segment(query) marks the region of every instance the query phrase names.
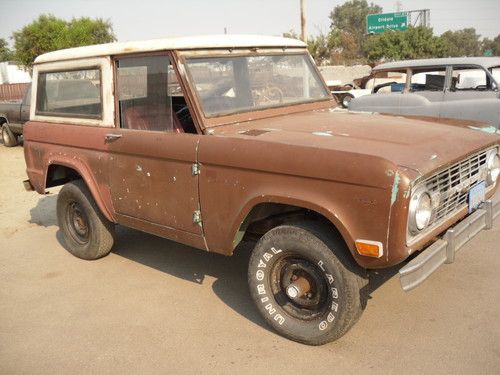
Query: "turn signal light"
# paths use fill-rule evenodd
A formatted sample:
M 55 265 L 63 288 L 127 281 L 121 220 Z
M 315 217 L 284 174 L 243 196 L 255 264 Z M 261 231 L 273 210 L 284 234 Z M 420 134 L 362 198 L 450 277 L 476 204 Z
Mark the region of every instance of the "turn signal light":
M 383 245 L 382 243 L 377 241 L 361 240 L 356 240 L 355 242 L 357 250 L 360 255 L 372 257 L 379 258 L 383 255 Z

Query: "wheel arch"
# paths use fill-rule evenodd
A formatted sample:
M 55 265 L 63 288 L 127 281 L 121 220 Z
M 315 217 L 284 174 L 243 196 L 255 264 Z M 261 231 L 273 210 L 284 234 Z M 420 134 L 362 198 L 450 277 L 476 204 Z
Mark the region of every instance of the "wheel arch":
M 110 221 L 115 222 L 114 217 L 105 200 L 102 195 L 97 183 L 90 172 L 88 170 L 82 163 L 74 163 L 64 160 L 50 160 L 45 171 L 43 191 L 47 188 L 63 185 L 68 182 L 78 179 L 82 179 L 88 188 L 94 200 L 104 216 Z
M 302 200 L 288 197 L 270 196 L 261 196 L 250 201 L 245 205 L 234 225 L 231 233 L 234 233 L 233 240 L 233 250 L 249 231 L 256 230 L 255 225 L 262 225 L 262 228 L 269 230 L 284 223 L 289 223 L 300 220 L 307 220 L 320 221 L 330 226 L 334 233 L 342 239 L 353 256 L 355 254 L 354 241 L 350 233 L 340 219 L 336 216 L 335 212 L 326 209 L 322 206 L 306 200 Z

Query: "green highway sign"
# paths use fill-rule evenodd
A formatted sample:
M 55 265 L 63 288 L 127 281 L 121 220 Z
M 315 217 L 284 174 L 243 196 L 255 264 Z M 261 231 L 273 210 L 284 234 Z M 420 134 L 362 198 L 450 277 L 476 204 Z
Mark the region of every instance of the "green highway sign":
M 492 57 L 493 55 L 493 50 L 491 49 L 486 49 L 484 52 L 484 56 L 487 57 Z
M 383 32 L 387 30 L 393 30 L 402 31 L 407 29 L 408 25 L 408 12 L 399 12 L 397 13 L 369 14 L 367 17 L 367 33 L 379 33 Z

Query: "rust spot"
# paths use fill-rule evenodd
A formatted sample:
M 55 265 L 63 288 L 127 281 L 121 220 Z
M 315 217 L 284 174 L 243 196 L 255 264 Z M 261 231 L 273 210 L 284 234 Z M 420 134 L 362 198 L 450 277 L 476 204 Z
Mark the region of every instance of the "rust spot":
M 258 136 L 262 134 L 268 133 L 269 132 L 268 130 L 258 129 L 252 129 L 250 130 L 244 131 L 239 134 L 241 134 L 251 136 Z

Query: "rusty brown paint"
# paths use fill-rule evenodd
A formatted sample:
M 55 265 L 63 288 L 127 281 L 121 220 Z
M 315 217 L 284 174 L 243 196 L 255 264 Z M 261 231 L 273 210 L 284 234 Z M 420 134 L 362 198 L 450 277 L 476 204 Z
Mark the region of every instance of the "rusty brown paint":
M 316 212 L 337 227 L 355 260 L 365 268 L 386 267 L 401 262 L 413 252 L 421 249 L 449 226 L 467 214 L 464 210 L 456 213 L 421 240 L 410 247 L 406 245 L 406 229 L 411 186 L 418 180 L 477 151 L 499 143 L 500 137 L 468 130 L 456 122 L 451 127 L 435 123 L 434 119 L 335 112 L 335 99 L 213 118 L 205 118 L 184 70 L 182 54 L 178 52 L 165 52 L 170 56 L 197 129 L 198 134 L 179 134 L 121 129 L 117 119 L 114 128 L 72 125 L 31 121 L 25 128 L 25 153 L 29 178 L 38 193 L 45 193 L 48 167 L 55 164 L 75 169 L 86 182 L 100 209 L 109 220 L 206 250 L 229 255 L 234 251 L 236 234 L 253 208 L 264 203 L 285 204 Z M 380 241 L 386 250 L 381 258 L 364 257 L 355 252 L 354 241 L 359 238 Z M 122 135 L 118 142 L 105 142 L 105 135 L 110 132 Z M 192 214 L 197 210 L 201 210 L 202 226 L 193 222 Z M 192 163 L 200 163 L 200 175 L 192 175 Z M 212 51 L 220 54 L 228 51 Z

